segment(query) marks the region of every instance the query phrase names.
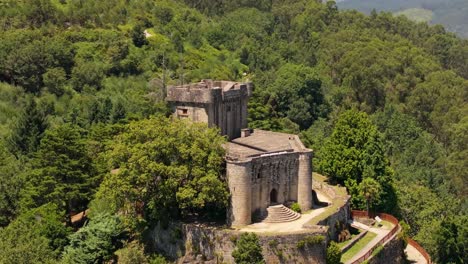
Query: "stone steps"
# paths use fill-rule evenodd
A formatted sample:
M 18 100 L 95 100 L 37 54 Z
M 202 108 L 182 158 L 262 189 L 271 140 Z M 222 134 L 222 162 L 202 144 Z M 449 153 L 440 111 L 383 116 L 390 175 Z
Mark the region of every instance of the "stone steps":
M 275 223 L 288 222 L 296 220 L 301 216 L 300 214 L 295 212 L 292 210 L 281 204 L 279 205 L 273 205 L 268 207 L 267 209 L 267 213 L 265 217 L 262 222 L 269 223 Z

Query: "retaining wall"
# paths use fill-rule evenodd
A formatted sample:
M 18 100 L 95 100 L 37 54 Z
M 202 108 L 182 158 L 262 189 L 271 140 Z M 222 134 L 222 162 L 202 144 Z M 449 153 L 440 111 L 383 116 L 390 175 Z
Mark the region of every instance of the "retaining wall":
M 218 228 L 194 224 L 182 224 L 172 224 L 166 229 L 157 226 L 148 234 L 152 250 L 163 253 L 166 256 L 180 263 L 235 263 L 231 253 L 235 248 L 235 243 L 241 232 L 234 230 Z M 328 242 L 327 227 L 321 227 L 300 232 L 283 234 L 265 233 L 257 233 L 262 249 L 262 253 L 266 263 L 321 263 L 325 264 L 326 252 L 326 246 Z M 321 236 L 324 238 L 322 242 L 312 245 L 307 245 L 303 247 L 298 246 L 299 241 L 307 239 L 312 236 Z

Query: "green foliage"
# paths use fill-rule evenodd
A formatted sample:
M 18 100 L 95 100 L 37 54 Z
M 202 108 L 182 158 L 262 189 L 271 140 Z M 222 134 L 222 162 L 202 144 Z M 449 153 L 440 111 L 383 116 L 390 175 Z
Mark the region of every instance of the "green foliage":
M 364 196 L 359 185 L 366 178 L 371 178 L 374 180 L 366 180 L 378 183 L 381 187 L 382 191 L 381 198 L 376 204 L 390 211 L 395 206 L 396 201 L 392 183 L 392 172 L 389 166 L 383 150 L 383 144 L 381 135 L 376 128 L 371 122 L 366 114 L 355 110 L 350 110 L 341 114 L 336 123 L 331 136 L 326 142 L 323 148 L 318 164 L 319 170 L 329 176 L 332 181 L 345 184 L 349 192 L 352 196 L 352 205 L 359 208 L 363 208 L 363 199 L 369 200 Z
M 19 169 L 20 162 L 12 155 L 8 152 L 2 141 L 0 141 L 0 227 L 8 225 L 17 215 L 19 208 L 18 202 L 20 198 L 20 193 L 24 183 L 24 180 L 18 175 L 20 172 L 20 167 Z
M 375 180 L 372 178 L 364 178 L 360 184 L 359 186 L 360 194 L 361 195 L 366 199 L 368 215 L 369 215 L 370 206 L 377 200 L 378 200 L 382 192 L 380 184 Z
M 262 249 L 257 236 L 253 233 L 242 233 L 236 243 L 236 247 L 232 253 L 234 259 L 237 264 L 244 264 L 265 263 L 262 254 Z
M 149 263 L 144 253 L 144 249 L 142 245 L 137 242 L 130 242 L 130 243 L 126 245 L 121 249 L 118 250 L 114 253 L 117 255 L 118 259 L 118 263 L 125 264 L 131 264 L 136 263 L 145 264 Z
M 296 245 L 298 249 L 304 249 L 305 247 L 309 247 L 320 244 L 325 240 L 325 237 L 320 235 L 315 235 L 317 236 L 307 236 L 302 239 L 298 241 Z
M 62 260 L 63 263 L 89 263 L 104 262 L 109 260 L 114 252 L 119 246 L 123 237 L 123 227 L 118 216 L 105 214 L 101 214 L 93 217 L 86 226 L 83 227 L 69 237 L 70 241 L 69 245 L 65 248 Z
M 346 186 L 351 194 L 352 207 L 364 208 L 367 200 L 361 190 L 363 179 L 374 179 L 381 187 L 380 197 L 372 202 L 376 210 L 394 213 L 411 225 L 409 233 L 426 247 L 434 259 L 447 257 L 439 243 L 447 243 L 454 262 L 462 252 L 451 242 L 460 228 L 459 215 L 466 214 L 468 126 L 467 110 L 468 42 L 448 32 L 442 27 L 418 23 L 383 12 L 366 16 L 355 11 L 339 11 L 336 3 L 315 1 L 243 1 L 95 0 L 80 1 L 40 0 L 23 1 L 3 0 L 0 9 L 0 136 L 11 154 L 0 150 L 0 216 L 0 225 L 5 226 L 30 208 L 51 201 L 68 210 L 81 210 L 86 207 L 101 179 L 105 176 L 99 197 L 91 206 L 95 212 L 120 213 L 126 216 L 145 215 L 147 220 L 130 217 L 137 225 L 166 216 L 207 215 L 214 211 L 224 216 L 227 193 L 221 170 L 222 152 L 214 135 L 198 142 L 198 134 L 180 124 L 171 126 L 169 121 L 149 121 L 143 125 L 162 132 L 152 134 L 143 127 L 134 126 L 139 138 L 131 139 L 127 124 L 156 115 L 169 115 L 170 110 L 164 100 L 167 86 L 210 78 L 254 82 L 255 89 L 249 103 L 249 127 L 299 134 L 307 146 L 313 148 L 316 168 L 331 176 L 331 180 Z M 42 137 L 66 123 L 79 128 L 79 137 L 73 132 L 69 149 L 50 141 L 67 142 L 63 136 L 50 136 L 47 146 L 40 144 Z M 463 13 L 462 0 L 440 5 L 440 0 L 429 0 L 436 21 L 440 16 L 437 10 L 452 9 L 443 16 L 455 20 Z M 391 6 L 398 4 L 407 7 L 412 1 L 395 0 L 376 3 Z M 449 228 L 441 221 L 454 218 L 457 228 Z M 117 159 L 120 149 L 132 155 Z M 120 168 L 118 175 L 107 175 L 110 169 Z M 216 161 L 208 161 L 208 153 L 216 153 Z M 437 238 L 434 233 L 443 233 L 448 240 Z M 357 109 L 370 115 L 359 113 L 346 109 Z M 207 168 L 207 164 L 216 164 L 216 169 Z M 129 216 L 122 219 L 128 225 Z
M 386 163 L 384 153 L 379 153 L 382 144 L 380 136 L 376 128 L 370 121 L 366 114 L 355 110 L 350 110 L 341 114 L 334 128 L 331 136 L 325 144 L 318 166 L 320 171 L 329 176 L 332 180 L 343 184 L 346 179 L 352 179 L 361 182 L 366 169 L 370 167 L 371 171 L 366 171 L 366 173 L 373 173 L 374 175 L 383 176 L 386 172 Z
M 55 263 L 61 252 L 68 241 L 67 236 L 71 231 L 63 225 L 64 217 L 54 204 L 47 204 L 38 208 L 26 212 L 20 215 L 7 227 L 0 230 L 0 234 L 2 238 L 0 242 L 0 263 Z
M 228 193 L 226 184 L 220 172 L 223 161 L 223 155 L 224 151 L 221 145 L 225 140 L 218 135 L 217 130 L 209 129 L 204 124 L 191 124 L 181 120 L 172 120 L 165 118 L 159 117 L 132 123 L 125 127 L 124 131 L 114 142 L 110 147 L 109 160 L 109 165 L 114 168 L 119 168 L 119 173 L 107 175 L 100 187 L 97 197 L 112 200 L 110 207 L 119 210 L 130 207 L 130 212 L 136 213 L 135 203 L 143 202 L 148 216 L 152 219 L 165 219 L 169 216 L 178 217 L 178 214 L 187 215 L 194 211 L 198 211 L 201 215 L 222 217 L 228 201 Z
M 301 209 L 298 203 L 294 202 L 296 203 L 291 204 L 290 209 L 298 213 L 301 213 Z
M 441 222 L 440 227 L 434 234 L 437 246 L 437 261 L 441 263 L 465 263 L 467 260 L 466 250 L 468 230 L 467 223 L 468 225 L 468 218 L 466 215 L 453 219 L 446 219 Z
M 62 96 L 64 93 L 64 84 L 65 86 L 67 80 L 66 77 L 66 73 L 63 68 L 52 68 L 47 71 L 47 72 L 43 74 L 43 78 L 44 86 L 47 87 L 48 91 L 58 96 Z
M 96 184 L 93 165 L 91 159 L 88 155 L 84 139 L 79 128 L 69 124 L 64 124 L 49 130 L 45 134 L 35 158 L 33 161 L 34 168 L 28 176 L 27 184 L 24 195 L 24 206 L 32 207 L 51 202 L 55 203 L 68 212 L 78 212 L 85 209 L 90 196 L 94 193 L 93 188 Z
M 12 153 L 17 155 L 32 154 L 36 150 L 43 135 L 48 126 L 46 115 L 39 110 L 37 105 L 34 99 L 30 97 L 28 100 L 27 104 L 19 117 L 14 124 L 12 130 L 10 137 L 8 139 L 9 147 Z
M 268 102 L 272 107 L 272 111 L 280 117 L 286 117 L 297 124 L 302 129 L 308 128 L 314 120 L 326 114 L 326 110 L 325 101 L 321 87 L 322 83 L 317 74 L 313 69 L 305 66 L 292 64 L 284 64 L 279 70 L 275 72 L 275 79 L 265 91 L 264 97 L 264 101 Z
M 340 264 L 341 262 L 341 249 L 337 243 L 333 241 L 331 241 L 327 248 L 326 255 L 326 263 L 329 264 Z

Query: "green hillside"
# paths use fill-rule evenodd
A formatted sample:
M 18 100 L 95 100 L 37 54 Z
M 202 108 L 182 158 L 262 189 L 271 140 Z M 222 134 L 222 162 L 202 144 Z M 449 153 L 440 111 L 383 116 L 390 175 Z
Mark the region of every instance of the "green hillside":
M 314 151 L 313 169 L 348 189 L 353 209 L 365 209 L 368 201 L 372 210 L 391 213 L 409 225 L 407 234 L 424 246 L 436 263 L 467 263 L 468 227 L 468 41 L 446 31 L 444 27 L 419 23 L 384 12 L 371 12 L 367 15 L 354 10 L 341 10 L 332 2 L 305 0 L 33 0 L 24 1 L 3 0 L 0 6 L 0 263 L 117 263 L 166 263 L 145 235 L 158 223 L 163 228 L 176 221 L 190 220 L 223 223 L 230 199 L 223 168 L 225 139 L 216 129 L 169 118 L 170 110 L 165 100 L 166 86 L 209 79 L 252 81 L 255 89 L 249 103 L 249 127 L 299 134 L 303 142 Z M 445 5 L 439 1 L 431 0 L 429 6 L 418 6 L 433 12 L 433 22 L 454 21 L 453 28 L 466 30 L 466 1 L 454 0 Z M 85 227 L 78 229 L 71 216 L 89 209 Z M 361 191 L 370 183 L 375 191 L 372 200 Z M 388 6 L 410 0 L 380 1 Z M 176 231 L 169 239 L 176 240 L 182 236 Z

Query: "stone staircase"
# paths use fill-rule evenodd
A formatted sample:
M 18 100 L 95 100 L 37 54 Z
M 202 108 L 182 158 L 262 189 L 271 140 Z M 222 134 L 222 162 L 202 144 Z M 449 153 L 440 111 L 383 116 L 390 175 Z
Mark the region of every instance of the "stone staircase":
M 269 223 L 275 223 L 288 222 L 293 221 L 299 219 L 301 215 L 298 213 L 292 210 L 281 204 L 277 205 L 273 205 L 268 207 L 267 209 L 267 213 L 262 222 Z

